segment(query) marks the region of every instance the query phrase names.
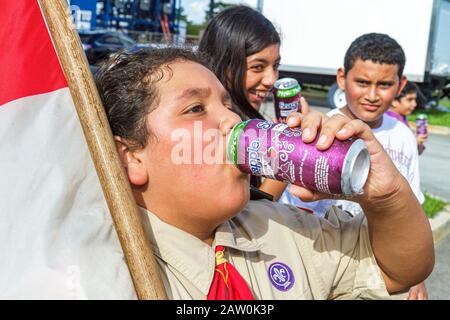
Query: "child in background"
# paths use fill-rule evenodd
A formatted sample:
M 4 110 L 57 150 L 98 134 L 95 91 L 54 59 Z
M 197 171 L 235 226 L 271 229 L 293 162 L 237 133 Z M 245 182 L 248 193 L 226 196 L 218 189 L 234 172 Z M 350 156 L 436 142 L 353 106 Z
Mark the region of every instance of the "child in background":
M 400 121 L 409 127 L 407 116 L 411 114 L 415 109 L 417 105 L 417 95 L 419 90 L 417 86 L 412 82 L 408 82 L 402 91 L 395 99 L 392 104 L 391 108 L 385 113 Z M 416 139 L 418 148 L 419 155 L 421 155 L 425 149 L 424 142 L 429 138 L 425 135 L 416 135 Z

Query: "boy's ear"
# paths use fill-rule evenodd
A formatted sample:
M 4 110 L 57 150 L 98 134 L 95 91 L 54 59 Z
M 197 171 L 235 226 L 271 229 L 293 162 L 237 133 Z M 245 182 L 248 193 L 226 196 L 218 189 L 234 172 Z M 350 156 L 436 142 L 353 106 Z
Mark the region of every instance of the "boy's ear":
M 148 182 L 148 174 L 140 152 L 138 151 L 132 151 L 129 147 L 126 141 L 122 137 L 115 136 L 116 148 L 117 148 L 122 165 L 125 170 L 129 180 L 132 185 L 138 186 L 142 186 Z
M 402 91 L 406 85 L 408 81 L 406 77 L 404 76 L 403 75 L 400 79 L 399 89 L 398 90 L 397 95 L 399 95 Z
M 394 99 L 391 105 L 391 108 L 396 109 L 394 108 L 398 107 L 398 103 L 400 103 L 395 99 Z
M 342 67 L 338 69 L 336 77 L 336 80 L 339 87 L 342 91 L 345 91 L 345 80 L 346 76 L 345 75 L 345 71 Z

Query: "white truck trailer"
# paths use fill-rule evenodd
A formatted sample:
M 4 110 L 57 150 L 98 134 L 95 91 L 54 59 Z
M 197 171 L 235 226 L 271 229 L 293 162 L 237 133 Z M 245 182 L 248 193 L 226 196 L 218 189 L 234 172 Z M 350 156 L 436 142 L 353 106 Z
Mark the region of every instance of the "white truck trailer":
M 407 60 L 404 72 L 408 79 L 417 83 L 428 101 L 450 93 L 450 0 L 262 0 L 257 5 L 264 15 L 274 23 L 282 35 L 282 45 L 281 49 L 282 63 L 280 67 L 281 75 L 294 77 L 305 85 L 312 84 L 330 86 L 328 103 L 334 107 L 342 101 L 342 95 L 334 84 L 337 69 L 342 66 L 345 53 L 351 42 L 360 35 L 371 32 L 386 33 L 398 41 L 405 51 Z

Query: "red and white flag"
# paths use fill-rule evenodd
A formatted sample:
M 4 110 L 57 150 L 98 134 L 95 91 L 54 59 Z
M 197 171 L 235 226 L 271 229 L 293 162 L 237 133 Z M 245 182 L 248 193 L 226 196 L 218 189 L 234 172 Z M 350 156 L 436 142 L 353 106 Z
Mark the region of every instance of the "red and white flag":
M 131 279 L 87 146 L 65 79 L 52 43 L 37 0 L 1 0 L 0 8 L 0 102 L 0 299 L 124 299 L 136 297 Z

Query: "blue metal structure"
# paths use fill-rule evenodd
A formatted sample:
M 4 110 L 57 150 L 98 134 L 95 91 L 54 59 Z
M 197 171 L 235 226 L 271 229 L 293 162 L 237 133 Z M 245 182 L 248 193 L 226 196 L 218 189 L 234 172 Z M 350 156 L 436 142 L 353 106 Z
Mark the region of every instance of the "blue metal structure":
M 94 30 L 99 28 L 104 29 L 123 29 L 137 31 L 143 31 L 167 33 L 178 33 L 178 9 L 181 4 L 181 0 L 71 0 L 69 2 L 73 11 L 79 10 L 78 16 L 82 20 L 79 24 L 83 30 L 89 29 Z
M 95 0 L 73 0 L 68 2 L 71 6 L 72 14 L 76 28 L 84 30 L 95 30 L 97 26 L 96 23 L 96 6 L 97 4 Z

